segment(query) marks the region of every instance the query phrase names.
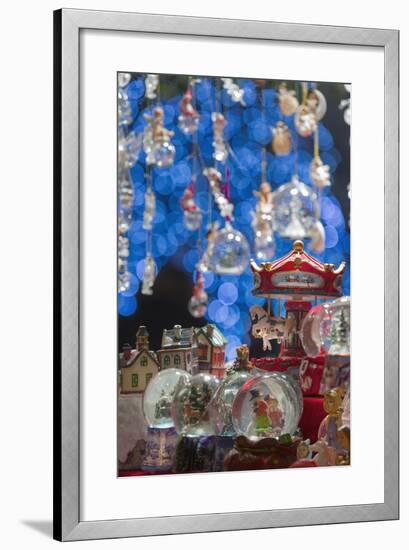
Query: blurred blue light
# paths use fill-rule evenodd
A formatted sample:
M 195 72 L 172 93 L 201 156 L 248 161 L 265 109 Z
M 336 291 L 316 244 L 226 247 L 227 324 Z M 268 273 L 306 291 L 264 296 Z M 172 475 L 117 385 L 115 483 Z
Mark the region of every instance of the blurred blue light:
M 131 273 L 130 273 L 129 277 L 130 285 L 129 283 L 129 288 L 127 290 L 120 293 L 120 296 L 126 297 L 130 297 L 135 295 L 138 291 L 140 283 L 139 280 L 135 274 Z M 129 268 L 130 267 L 128 263 L 128 270 Z
M 170 172 L 173 182 L 178 186 L 186 186 L 190 182 L 192 175 L 191 169 L 187 161 L 180 161 L 171 168 Z
M 130 316 L 134 314 L 137 308 L 137 301 L 135 296 L 128 296 L 118 295 L 118 311 L 119 315 L 124 316 Z
M 331 248 L 335 247 L 338 243 L 338 233 L 335 227 L 331 226 L 332 225 L 327 225 L 325 228 L 325 244 L 326 248 Z
M 153 181 L 153 186 L 154 190 L 163 195 L 169 195 L 173 192 L 174 188 L 174 183 L 172 177 L 167 169 L 166 172 L 160 173 L 154 176 Z
M 193 272 L 197 263 L 199 259 L 198 253 L 196 249 L 190 249 L 183 257 L 183 265 L 186 271 L 191 272 Z
M 218 290 L 218 294 L 217 295 L 220 302 L 225 305 L 229 305 L 234 304 L 237 300 L 238 296 L 238 292 L 237 287 L 234 283 L 226 282 L 221 284 Z

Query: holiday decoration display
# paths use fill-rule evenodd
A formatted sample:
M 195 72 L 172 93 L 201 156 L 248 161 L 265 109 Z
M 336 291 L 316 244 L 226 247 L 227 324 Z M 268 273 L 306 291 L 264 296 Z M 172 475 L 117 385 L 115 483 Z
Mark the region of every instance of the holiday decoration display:
M 118 469 L 125 473 L 178 473 L 271 468 L 341 465 L 350 463 L 350 369 L 349 226 L 345 222 L 345 199 L 337 166 L 346 150 L 337 151 L 338 136 L 330 134 L 332 116 L 343 117 L 332 105 L 339 97 L 330 87 L 340 85 L 288 82 L 276 87 L 275 81 L 225 78 L 145 75 L 118 73 L 118 248 L 118 287 L 119 335 L 118 392 L 122 418 L 118 434 Z M 135 346 L 127 345 L 129 330 L 121 331 L 125 319 L 139 327 Z M 157 352 L 149 351 L 149 335 L 144 323 L 148 326 Z M 351 109 L 347 99 L 339 108 Z M 175 284 L 184 284 L 183 293 Z
M 171 409 L 174 395 L 182 385 L 188 382 L 190 376 L 186 371 L 173 368 L 169 368 L 158 373 L 149 383 L 144 393 L 143 400 L 143 409 L 146 421 L 149 427 L 158 428 L 168 428 L 173 427 L 173 422 L 171 414 Z
M 212 375 L 200 373 L 194 376 L 178 390 L 174 397 L 172 409 L 172 417 L 177 432 L 184 436 L 195 436 L 212 435 L 216 432 L 211 419 L 209 407 L 210 403 L 219 383 L 218 378 Z

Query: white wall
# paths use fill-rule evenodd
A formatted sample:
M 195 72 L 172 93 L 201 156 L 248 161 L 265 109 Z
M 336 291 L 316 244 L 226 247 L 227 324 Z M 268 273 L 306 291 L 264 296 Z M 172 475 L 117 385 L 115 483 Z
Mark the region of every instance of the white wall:
M 1 423 L 0 486 L 2 507 L 0 540 L 6 548 L 46 548 L 56 543 L 49 538 L 52 503 L 51 457 L 52 451 L 52 366 L 51 317 L 52 161 L 52 10 L 61 7 L 61 2 L 49 0 L 38 2 L 6 2 L 2 7 L 0 113 L 1 151 L 1 191 L 5 193 L 0 202 L 1 246 L 3 253 L 0 310 L 5 312 L 2 324 L 1 355 L 0 361 L 2 375 L 0 405 Z M 338 2 L 293 0 L 289 2 L 234 1 L 150 0 L 131 1 L 88 0 L 85 5 L 65 0 L 64 7 L 134 11 L 307 23 L 396 28 L 401 29 L 401 110 L 403 123 L 401 130 L 402 151 L 408 151 L 409 43 L 409 20 L 405 18 L 404 3 L 396 0 L 378 4 L 345 0 Z M 80 543 L 88 548 L 115 547 L 163 548 L 204 548 L 209 546 L 242 548 L 269 545 L 291 548 L 307 546 L 322 547 L 330 545 L 334 550 L 357 547 L 362 543 L 374 550 L 390 546 L 403 547 L 396 539 L 409 537 L 408 497 L 406 490 L 402 495 L 401 522 L 314 527 L 264 531 L 182 536 L 149 539 Z M 402 251 L 408 248 L 408 172 L 406 156 L 402 154 L 401 181 L 401 200 L 404 205 L 402 225 Z M 408 488 L 407 462 L 409 458 L 407 438 L 408 399 L 402 406 L 402 458 L 402 487 Z M 406 354 L 402 354 L 401 388 L 408 387 Z M 15 375 L 19 357 L 32 356 L 19 371 L 20 378 L 17 391 Z M 402 281 L 407 281 L 408 255 L 402 258 Z M 408 315 L 403 311 L 402 324 L 403 334 L 408 330 Z M 400 292 L 407 305 L 407 286 Z M 354 184 L 371 185 L 365 181 Z

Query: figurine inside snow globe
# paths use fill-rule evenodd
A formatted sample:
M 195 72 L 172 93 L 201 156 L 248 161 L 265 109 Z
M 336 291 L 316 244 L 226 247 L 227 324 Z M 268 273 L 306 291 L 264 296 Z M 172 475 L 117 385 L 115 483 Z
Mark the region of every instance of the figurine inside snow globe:
M 291 383 L 286 380 L 278 378 L 269 374 L 265 374 L 254 377 L 244 384 L 238 392 L 234 401 L 232 411 L 233 424 L 235 431 L 251 440 L 256 440 L 264 438 L 279 438 L 286 434 L 293 435 L 297 428 L 300 413 L 298 397 Z
M 179 435 L 191 437 L 209 435 L 214 435 L 215 431 L 210 414 L 210 403 L 219 384 L 219 379 L 215 376 L 208 374 L 197 374 L 189 379 L 188 383 L 180 387 L 174 396 L 172 408 L 172 416 L 175 428 Z
M 232 436 L 237 435 L 233 425 L 232 412 L 233 403 L 236 396 L 241 387 L 252 377 L 252 365 L 249 359 L 249 348 L 245 344 L 236 349 L 236 358 L 232 366 L 227 370 L 226 375 L 217 389 L 211 404 L 210 412 L 217 435 L 226 436 Z
M 149 383 L 145 391 L 143 398 L 143 409 L 146 421 L 149 427 L 160 428 L 169 428 L 174 426 L 171 413 L 173 399 L 175 394 L 180 388 L 185 386 L 189 382 L 190 376 L 186 371 L 173 368 L 169 368 L 158 373 Z

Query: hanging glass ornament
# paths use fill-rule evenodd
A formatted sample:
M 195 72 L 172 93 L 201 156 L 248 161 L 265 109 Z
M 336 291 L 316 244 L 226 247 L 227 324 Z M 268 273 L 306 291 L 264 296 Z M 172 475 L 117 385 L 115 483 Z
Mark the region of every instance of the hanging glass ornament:
M 252 440 L 257 440 L 267 437 L 277 438 L 285 434 L 293 435 L 297 428 L 299 417 L 299 408 L 298 397 L 292 385 L 286 380 L 278 378 L 269 374 L 264 374 L 252 378 L 240 388 L 234 400 L 232 410 L 233 425 L 236 433 L 243 435 Z
M 147 253 L 145 260 L 145 265 L 143 277 L 141 293 L 145 295 L 153 295 L 153 286 L 155 281 L 157 269 L 154 259 L 150 253 Z
M 118 238 L 118 257 L 121 258 L 128 258 L 129 256 L 129 242 L 128 238 L 123 236 L 124 235 L 119 235 Z
M 242 89 L 234 82 L 232 78 L 221 78 L 223 83 L 223 87 L 231 98 L 235 103 L 239 103 L 243 106 L 247 105 L 244 100 L 244 89 Z
M 148 231 L 152 229 L 152 225 L 156 207 L 156 198 L 152 188 L 148 185 L 145 195 L 145 204 L 143 216 L 143 223 L 142 228 Z
M 316 122 L 319 122 L 325 116 L 327 109 L 327 104 L 326 99 L 324 95 L 321 91 L 316 88 L 310 90 L 308 94 L 306 102 L 308 106 L 310 111 L 314 114 Z
M 164 116 L 162 107 L 154 107 L 153 116 L 144 114 L 144 117 L 148 124 L 144 132 L 144 150 L 147 155 L 146 163 L 151 164 L 155 164 L 159 167 L 165 167 L 169 166 L 173 163 L 176 151 L 175 147 L 171 142 L 171 138 L 175 132 L 166 129 L 163 125 Z
M 276 123 L 276 127 L 272 129 L 273 138 L 272 143 L 272 149 L 275 154 L 280 156 L 284 155 L 288 155 L 291 149 L 291 136 L 289 130 L 287 126 L 284 122 L 280 121 Z
M 322 253 L 325 249 L 325 230 L 323 225 L 321 221 L 317 219 L 311 228 L 310 233 L 310 246 L 311 250 L 317 253 Z
M 213 124 L 213 149 L 214 147 L 213 158 L 217 161 L 223 163 L 227 160 L 228 154 L 228 150 L 225 143 L 224 138 L 224 129 L 227 123 L 223 114 L 219 112 L 213 112 L 211 116 Z
M 204 281 L 201 272 L 197 270 L 196 282 L 193 287 L 192 292 L 192 296 L 189 301 L 188 306 L 189 313 L 195 318 L 199 318 L 203 317 L 206 313 L 208 304 L 208 296 L 204 288 Z
M 202 212 L 196 204 L 194 198 L 194 190 L 193 192 L 194 185 L 193 180 L 185 190 L 180 202 L 184 215 L 184 224 L 186 228 L 192 231 L 199 229 L 201 225 L 202 219 Z
M 180 110 L 180 114 L 178 118 L 178 123 L 179 127 L 183 133 L 187 135 L 192 134 L 198 129 L 199 122 L 200 118 L 198 112 L 193 106 L 192 101 L 193 97 L 192 93 L 192 89 L 190 86 L 183 96 L 181 101 L 179 105 Z
M 118 184 L 118 195 L 119 207 L 120 211 L 126 211 L 132 209 L 134 197 L 133 186 L 129 179 L 128 175 L 121 179 Z
M 131 75 L 130 73 L 120 72 L 118 74 L 118 86 L 122 88 L 126 87 L 129 83 L 131 80 Z
M 345 122 L 349 125 L 351 124 L 351 99 L 350 97 L 346 99 L 342 99 L 340 103 L 339 104 L 339 109 L 342 110 L 344 109 L 344 118 Z M 349 85 L 345 84 L 344 86 L 347 92 L 350 93 L 351 91 L 351 85 Z
M 119 125 L 127 126 L 133 121 L 131 105 L 130 105 L 126 91 L 122 88 L 118 87 L 118 119 Z
M 308 137 L 315 131 L 317 127 L 317 123 L 314 112 L 311 110 L 307 104 L 303 104 L 298 107 L 295 116 L 294 121 L 297 132 L 303 137 Z
M 262 182 L 259 188 L 259 191 L 254 193 L 258 200 L 253 216 L 252 226 L 255 239 L 255 249 L 256 257 L 260 260 L 268 260 L 272 259 L 275 253 L 274 224 L 274 220 L 273 211 L 274 207 L 273 200 L 274 195 L 268 182 Z
M 279 87 L 278 92 L 278 98 L 279 106 L 281 111 L 285 116 L 289 116 L 295 113 L 297 109 L 299 104 L 294 90 L 287 90 L 286 86 L 282 85 L 284 86 Z
M 327 351 L 328 356 L 350 356 L 350 297 L 344 296 L 327 304 L 326 309 L 330 318 L 330 326 L 329 335 L 330 345 Z
M 171 413 L 172 405 L 174 396 L 181 387 L 188 383 L 191 377 L 186 371 L 174 368 L 168 368 L 158 373 L 150 380 L 146 389 L 143 395 L 143 410 L 146 422 L 150 427 L 166 429 L 174 426 Z
M 293 240 L 297 240 L 306 238 L 310 236 L 311 230 L 319 216 L 319 205 L 316 193 L 299 180 L 298 176 L 294 175 L 290 183 L 282 184 L 275 193 L 273 202 L 275 214 L 276 228 L 281 236 Z
M 226 221 L 225 227 L 217 232 L 213 243 L 212 252 L 208 264 L 208 268 L 212 271 L 218 274 L 233 275 L 240 275 L 247 268 L 250 257 L 250 247 L 244 235 L 239 231 L 234 229 L 229 221 Z
M 156 74 L 147 74 L 147 75 L 145 79 L 145 94 L 148 99 L 155 99 L 157 95 L 156 93 L 159 83 L 159 76 Z
M 203 174 L 208 180 L 210 188 L 214 198 L 216 204 L 220 212 L 221 216 L 227 219 L 233 219 L 233 205 L 228 199 L 221 189 L 221 182 L 222 178 L 221 174 L 216 168 L 211 167 L 203 169 Z
M 172 411 L 172 417 L 177 433 L 184 436 L 190 437 L 208 435 L 214 435 L 215 431 L 211 418 L 210 419 L 209 405 L 219 383 L 218 378 L 212 375 L 206 374 L 197 374 L 189 379 L 176 393 L 173 400 Z
M 311 162 L 310 169 L 310 178 L 314 185 L 319 189 L 323 189 L 323 188 L 331 185 L 330 174 L 330 166 L 324 164 L 319 156 L 313 158 Z
M 119 233 L 124 234 L 129 228 L 132 222 L 132 210 L 130 209 L 124 210 L 126 209 L 120 209 L 118 215 L 118 229 Z
M 120 129 L 118 135 L 118 165 L 119 171 L 127 170 L 135 164 L 139 157 L 140 152 L 142 147 L 142 135 L 136 134 L 132 131 L 125 135 L 122 129 Z

